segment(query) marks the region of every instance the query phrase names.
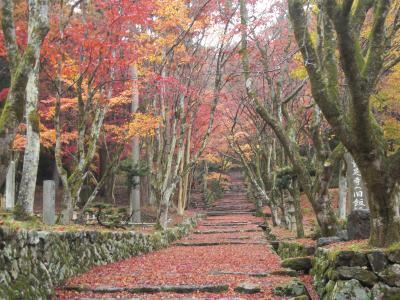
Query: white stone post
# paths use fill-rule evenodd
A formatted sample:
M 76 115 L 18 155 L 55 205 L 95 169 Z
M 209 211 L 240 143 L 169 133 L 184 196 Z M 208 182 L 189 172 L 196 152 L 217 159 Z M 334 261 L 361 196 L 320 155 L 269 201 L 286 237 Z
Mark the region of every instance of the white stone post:
M 55 181 L 51 180 L 45 180 L 43 183 L 43 222 L 46 224 L 50 225 L 55 224 L 56 217 L 55 212 Z
M 11 212 L 14 208 L 15 200 L 15 162 L 11 160 L 8 170 L 6 180 L 6 204 L 5 209 Z
M 351 210 L 368 209 L 368 199 L 367 190 L 360 172 L 352 156 L 348 153 L 346 153 L 345 156 L 347 167 L 348 191 L 350 196 Z

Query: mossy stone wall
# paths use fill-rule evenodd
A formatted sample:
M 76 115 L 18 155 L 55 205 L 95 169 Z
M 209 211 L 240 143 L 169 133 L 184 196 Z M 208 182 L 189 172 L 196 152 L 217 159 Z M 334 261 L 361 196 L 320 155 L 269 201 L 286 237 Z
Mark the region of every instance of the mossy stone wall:
M 99 232 L 95 231 L 79 232 L 58 232 L 15 230 L 5 227 L 0 227 L 0 299 L 51 299 L 54 293 L 54 287 L 60 285 L 68 278 L 87 271 L 95 266 L 109 263 L 157 250 L 165 247 L 175 240 L 179 239 L 188 234 L 197 222 L 197 217 L 193 217 L 184 221 L 176 227 L 163 231 L 147 234 L 132 232 Z
M 346 250 L 338 250 L 318 248 L 313 263 L 313 267 L 310 272 L 314 277 L 314 283 L 317 291 L 321 299 L 331 300 L 348 299 L 363 299 L 367 300 L 371 299 L 382 300 L 400 299 L 400 249 L 381 250 L 377 249 L 373 250 L 358 251 Z

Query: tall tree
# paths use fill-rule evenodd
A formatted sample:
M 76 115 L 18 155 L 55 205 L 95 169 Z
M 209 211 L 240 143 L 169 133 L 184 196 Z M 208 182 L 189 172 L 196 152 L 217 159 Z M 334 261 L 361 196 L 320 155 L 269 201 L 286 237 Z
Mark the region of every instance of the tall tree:
M 15 137 L 20 123 L 23 119 L 24 115 L 25 101 L 25 94 L 27 90 L 28 79 L 31 83 L 28 88 L 29 101 L 34 103 L 36 95 L 37 83 L 36 76 L 37 78 L 41 46 L 49 30 L 49 21 L 48 16 L 49 0 L 32 0 L 28 2 L 29 15 L 28 22 L 28 36 L 26 45 L 21 53 L 17 40 L 17 36 L 14 15 L 14 5 L 15 1 L 9 0 L 3 0 L 1 9 L 2 17 L 2 25 L 4 45 L 6 49 L 11 78 L 11 83 L 4 108 L 1 113 L 0 120 L 0 187 L 4 182 L 8 165 L 12 153 L 11 144 Z M 37 132 L 39 119 L 35 113 L 31 113 L 32 109 L 30 104 L 29 109 L 30 116 L 28 116 L 30 129 Z M 30 198 L 29 202 L 24 202 L 23 205 L 27 212 L 31 212 L 33 203 Z
M 133 222 L 141 222 L 141 212 L 140 207 L 141 203 L 140 192 L 140 176 L 134 176 L 130 193 L 130 213 Z M 134 65 L 130 67 L 132 86 L 132 95 L 131 112 L 136 113 L 138 109 L 139 103 L 139 89 L 138 82 L 137 67 Z M 138 136 L 134 136 L 132 139 L 132 155 L 131 153 L 132 167 L 134 168 L 138 168 L 139 161 L 140 157 L 140 141 Z
M 400 151 L 388 153 L 388 143 L 384 138 L 383 132 L 371 108 L 371 98 L 381 75 L 400 61 L 399 56 L 388 62 L 385 58 L 400 27 L 400 9 L 398 1 L 382 0 L 350 1 L 325 0 L 317 1 L 319 17 L 323 20 L 319 34 L 325 42 L 321 47 L 317 48 L 308 29 L 310 9 L 310 4 L 303 0 L 289 0 L 289 12 L 296 39 L 301 51 L 311 83 L 313 97 L 340 140 L 354 158 L 365 180 L 368 193 L 369 206 L 371 213 L 371 229 L 370 244 L 377 246 L 387 246 L 394 242 L 400 241 Z M 343 71 L 350 99 L 350 108 L 348 113 L 341 104 L 341 93 L 338 78 L 339 68 Z M 360 33 L 367 25 L 365 21 L 372 17 L 372 25 L 365 39 Z M 340 56 L 340 66 L 336 58 L 336 49 Z
M 275 82 L 273 78 L 269 75 L 270 71 L 268 48 L 257 47 L 261 53 L 261 58 L 267 83 L 269 85 L 271 101 L 275 107 L 275 111 L 279 109 L 280 113 L 275 117 L 260 100 L 255 89 L 255 83 L 251 74 L 248 46 L 248 13 L 245 0 L 240 0 L 241 11 L 242 37 L 241 57 L 242 61 L 246 92 L 250 102 L 256 111 L 274 132 L 289 159 L 300 184 L 311 204 L 316 215 L 322 234 L 327 236 L 334 235 L 337 229 L 336 217 L 331 205 L 328 190 L 333 168 L 333 164 L 336 160 L 337 156 L 341 154 L 343 148 L 340 146 L 332 152 L 324 142 L 318 126 L 315 126 L 313 137 L 314 144 L 317 154 L 319 163 L 317 167 L 317 176 L 312 177 L 301 155 L 299 146 L 294 138 L 291 118 L 288 113 L 286 107 L 287 103 L 297 96 L 297 95 L 304 85 L 304 81 L 294 88 L 284 96 L 282 92 L 282 80 Z M 285 69 L 283 66 L 280 76 L 284 76 Z M 285 117 L 286 127 L 284 122 L 282 117 Z

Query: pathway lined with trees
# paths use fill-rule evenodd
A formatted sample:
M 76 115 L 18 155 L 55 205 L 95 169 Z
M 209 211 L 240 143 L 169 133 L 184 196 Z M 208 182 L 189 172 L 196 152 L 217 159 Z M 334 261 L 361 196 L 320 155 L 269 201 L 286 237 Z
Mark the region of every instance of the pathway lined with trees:
M 269 248 L 270 243 L 282 258 L 304 262 L 307 271 L 312 270 L 315 288 L 324 300 L 354 292 L 364 299 L 400 298 L 400 0 L 59 0 L 2 0 L 0 7 L 0 224 L 0 276 L 0 296 L 52 295 L 55 285 L 96 265 L 159 249 L 186 235 L 195 224 L 194 212 L 206 209 L 207 215 L 194 233 L 165 250 L 96 269 L 104 277 L 91 273 L 70 280 L 60 294 L 74 293 L 72 284 L 97 279 L 104 284 L 109 278 L 112 284 L 153 284 L 149 287 L 105 287 L 111 294 L 148 292 L 160 295 L 178 292 L 176 284 L 185 283 L 184 292 L 219 290 L 219 295 L 240 295 L 238 284 L 259 281 L 260 295 L 271 296 L 272 282 L 291 277 L 257 273 L 275 269 L 278 258 Z M 46 256 L 44 245 L 55 253 L 74 243 L 77 236 L 77 251 L 65 251 L 65 260 Z M 129 274 L 130 267 L 140 262 L 147 267 L 140 276 Z M 98 256 L 97 248 L 103 239 L 109 247 Z M 94 258 L 80 270 L 82 256 Z M 258 226 L 261 221 L 270 241 L 266 241 Z M 127 269 L 127 274 L 117 275 L 116 268 Z M 209 256 L 197 266 L 196 258 Z M 215 279 L 220 286 L 207 286 Z M 240 169 L 244 178 L 231 171 Z M 157 278 L 158 269 L 166 271 Z
M 260 226 L 265 223 L 263 217 L 254 217 L 255 205 L 247 200 L 245 195 L 243 181 L 237 178 L 237 173 L 230 186 L 235 191 L 229 191 L 210 208 L 205 212 L 206 214 L 192 234 L 176 242 L 166 249 L 104 266 L 97 267 L 85 274 L 69 279 L 64 286 L 58 289 L 56 299 L 93 299 L 97 297 L 136 297 L 140 299 L 172 299 L 179 298 L 202 299 L 206 298 L 247 299 L 280 299 L 280 296 L 273 296 L 273 287 L 293 279 L 297 273 L 280 267 L 280 258 L 270 247 Z

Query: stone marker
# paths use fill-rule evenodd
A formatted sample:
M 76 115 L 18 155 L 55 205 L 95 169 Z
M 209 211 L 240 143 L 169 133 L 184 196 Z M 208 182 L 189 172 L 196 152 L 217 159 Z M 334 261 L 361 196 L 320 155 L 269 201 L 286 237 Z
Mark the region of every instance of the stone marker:
M 369 210 L 365 209 L 356 209 L 358 210 L 353 210 L 348 217 L 347 225 L 348 239 L 351 240 L 368 239 L 370 235 L 370 214 Z
M 5 209 L 11 212 L 14 208 L 15 198 L 15 162 L 11 160 L 8 170 L 6 180 L 6 202 Z
M 46 224 L 50 225 L 55 224 L 56 217 L 55 214 L 55 182 L 52 180 L 47 180 L 43 181 L 43 222 Z
M 368 199 L 367 190 L 363 179 L 360 171 L 352 156 L 346 152 L 345 157 L 347 168 L 348 190 L 350 198 L 351 210 L 368 209 Z

